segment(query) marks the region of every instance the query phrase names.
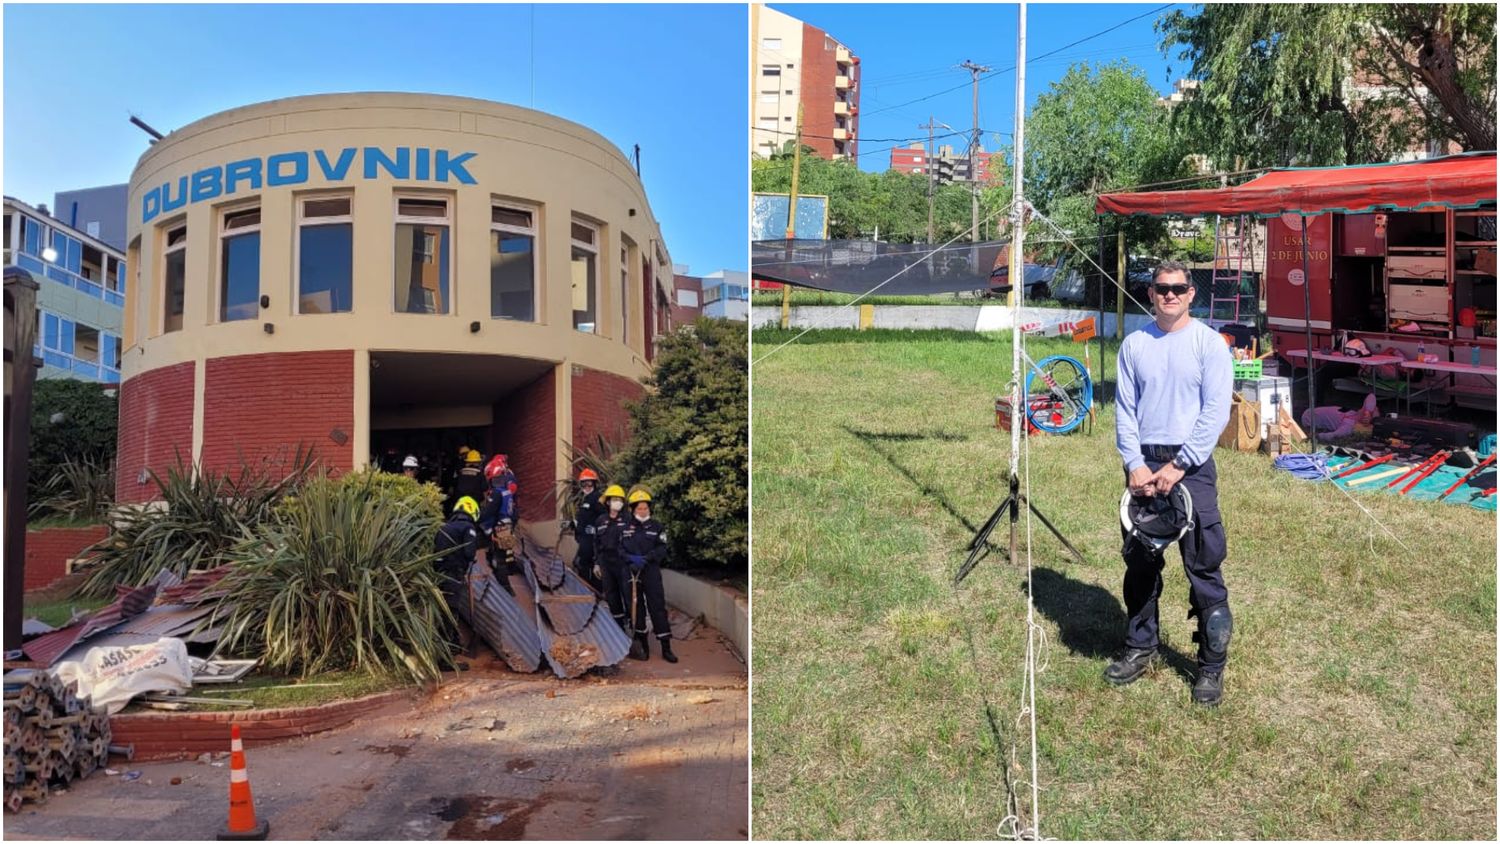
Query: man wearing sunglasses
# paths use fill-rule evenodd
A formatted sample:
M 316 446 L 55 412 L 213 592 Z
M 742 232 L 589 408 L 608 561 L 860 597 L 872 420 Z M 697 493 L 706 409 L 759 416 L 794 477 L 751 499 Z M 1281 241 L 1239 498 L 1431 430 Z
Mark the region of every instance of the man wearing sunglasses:
M 1195 290 L 1182 263 L 1168 260 L 1155 269 L 1149 295 L 1154 311 L 1154 322 L 1127 335 L 1119 350 L 1116 405 L 1117 441 L 1130 493 L 1140 496 L 1164 495 L 1181 482 L 1191 494 L 1194 523 L 1178 543 L 1190 585 L 1190 619 L 1197 617 L 1198 673 L 1192 692 L 1194 702 L 1215 706 L 1222 696 L 1223 676 L 1232 629 L 1227 590 L 1220 568 L 1227 554 L 1225 534 L 1218 508 L 1213 450 L 1228 421 L 1232 395 L 1232 357 L 1219 333 L 1190 316 Z M 1106 680 L 1119 686 L 1134 682 L 1148 669 L 1159 645 L 1158 603 L 1165 561 L 1160 550 L 1126 536 L 1123 554 L 1126 566 L 1123 591 L 1128 615 L 1124 654 L 1105 669 Z

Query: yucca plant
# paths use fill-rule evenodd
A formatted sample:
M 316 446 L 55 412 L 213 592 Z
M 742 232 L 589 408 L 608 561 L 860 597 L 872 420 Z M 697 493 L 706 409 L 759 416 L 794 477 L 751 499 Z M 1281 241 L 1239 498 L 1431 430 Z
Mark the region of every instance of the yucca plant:
M 601 492 L 612 483 L 622 483 L 614 474 L 613 465 L 616 461 L 618 449 L 601 435 L 596 435 L 592 444 L 580 447 L 565 440 L 563 444 L 570 457 L 571 470 L 569 476 L 558 481 L 555 493 L 559 500 L 562 517 L 569 520 L 574 518 L 577 506 L 575 478 L 585 468 L 593 469 L 600 479 L 597 489 Z
M 236 474 L 196 471 L 178 462 L 163 479 L 152 471 L 149 478 L 156 485 L 161 501 L 154 505 L 116 510 L 111 535 L 84 552 L 93 557 L 89 576 L 79 591 L 86 595 L 105 596 L 113 594 L 116 585 L 141 586 L 165 569 L 184 577 L 192 570 L 216 567 L 225 562 L 224 554 L 257 525 L 271 518 L 275 506 L 284 496 L 295 491 L 308 475 L 315 462 L 311 451 L 299 447 L 290 462 L 242 465 Z
M 335 479 L 321 477 L 308 481 L 295 497 L 281 504 L 275 519 L 260 523 L 227 555 L 235 567 L 225 581 L 226 594 L 211 624 L 225 624 L 218 648 L 223 652 L 259 657 L 266 668 L 309 675 L 332 670 L 406 674 L 418 682 L 436 679 L 452 653 L 443 632 L 452 621 L 434 565 L 433 539 L 439 523 L 437 509 L 387 474 L 361 472 Z
M 41 483 L 38 497 L 28 505 L 29 518 L 36 519 L 54 516 L 93 522 L 102 519 L 114 501 L 115 469 L 113 461 L 85 455 L 81 460 L 67 459 Z

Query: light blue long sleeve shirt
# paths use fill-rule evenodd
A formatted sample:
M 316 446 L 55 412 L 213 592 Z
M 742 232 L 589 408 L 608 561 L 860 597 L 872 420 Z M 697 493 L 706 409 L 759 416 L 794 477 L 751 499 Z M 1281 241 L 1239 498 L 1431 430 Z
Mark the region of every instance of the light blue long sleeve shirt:
M 1181 456 L 1194 467 L 1207 462 L 1228 421 L 1233 390 L 1232 357 L 1223 338 L 1206 324 L 1195 319 L 1182 328 L 1167 334 L 1153 322 L 1127 335 L 1118 353 L 1116 407 L 1117 447 L 1128 472 L 1145 465 L 1140 445 L 1182 445 Z

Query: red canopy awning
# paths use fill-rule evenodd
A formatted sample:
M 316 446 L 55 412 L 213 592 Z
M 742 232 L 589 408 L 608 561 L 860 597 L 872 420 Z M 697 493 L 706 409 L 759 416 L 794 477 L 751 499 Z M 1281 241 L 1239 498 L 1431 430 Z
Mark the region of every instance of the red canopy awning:
M 1167 216 L 1172 215 L 1245 214 L 1272 216 L 1287 212 L 1314 215 L 1330 212 L 1355 213 L 1374 211 L 1415 210 L 1434 207 L 1470 208 L 1496 201 L 1496 152 L 1479 152 L 1406 163 L 1317 168 L 1277 169 L 1239 186 L 1217 189 L 1103 194 L 1098 199 L 1095 212 L 1123 215 Z

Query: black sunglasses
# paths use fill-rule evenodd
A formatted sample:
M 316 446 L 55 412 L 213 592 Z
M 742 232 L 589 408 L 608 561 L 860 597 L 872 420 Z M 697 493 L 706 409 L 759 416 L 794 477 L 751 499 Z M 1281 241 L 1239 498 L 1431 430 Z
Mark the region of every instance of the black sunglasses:
M 1173 285 L 1161 284 L 1154 284 L 1153 287 L 1157 295 L 1164 296 L 1170 293 L 1179 297 L 1184 296 L 1191 288 L 1191 284 L 1177 284 Z

